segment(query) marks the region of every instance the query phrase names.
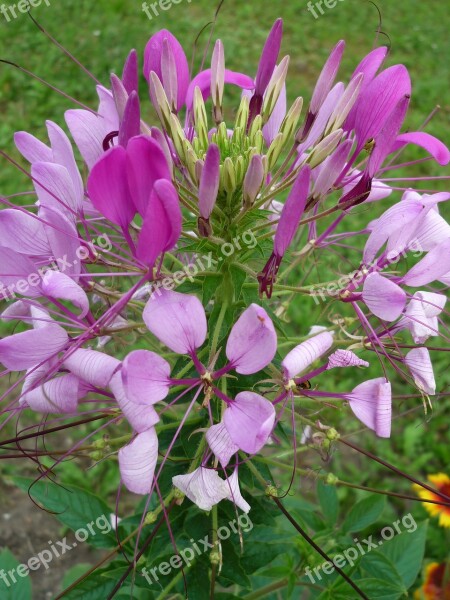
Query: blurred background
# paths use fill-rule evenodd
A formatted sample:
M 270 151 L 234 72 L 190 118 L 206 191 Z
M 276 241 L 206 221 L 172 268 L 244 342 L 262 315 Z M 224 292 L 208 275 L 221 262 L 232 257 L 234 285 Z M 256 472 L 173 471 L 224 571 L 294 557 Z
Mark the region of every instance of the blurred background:
M 360 0 L 339 0 L 333 9 L 323 8 L 324 14 L 312 3 L 317 19 L 304 0 L 261 0 L 249 2 L 225 0 L 217 20 L 214 37 L 224 41 L 227 68 L 254 75 L 266 35 L 275 19 L 282 16 L 285 30 L 282 53 L 291 55 L 287 95 L 292 102 L 298 95 L 308 101 L 320 70 L 331 49 L 339 39 L 346 39 L 347 46 L 339 77 L 345 82 L 363 56 L 377 43 L 391 46 L 388 64 L 405 63 L 411 74 L 414 91 L 406 128 L 417 130 L 438 104 L 440 109 L 426 130 L 450 144 L 449 37 L 450 15 L 447 2 L 440 0 L 378 0 L 377 4 Z M 107 87 L 110 72 L 120 73 L 129 50 L 136 47 L 141 58 L 148 38 L 159 29 L 166 28 L 176 34 L 190 59 L 195 40 L 203 27 L 213 19 L 217 5 L 209 0 L 183 0 L 150 20 L 142 10 L 142 2 L 117 0 L 50 0 L 50 7 L 43 4 L 32 12 L 40 24 Z M 380 441 L 364 432 L 355 436 L 358 443 L 421 479 L 450 465 L 448 410 L 450 405 L 446 395 L 436 399 L 433 415 L 424 416 L 420 398 L 395 405 L 396 414 L 405 413 L 395 425 L 391 441 Z M 0 57 L 34 73 L 63 92 L 92 107 L 98 105 L 94 82 L 38 29 L 26 14 L 9 21 L 0 12 Z M 63 114 L 73 103 L 16 68 L 0 62 L 0 149 L 21 161 L 13 143 L 13 132 L 24 129 L 46 140 L 45 119 L 51 119 L 64 126 Z M 52 517 L 33 508 L 26 494 L 6 486 L 10 477 L 16 473 L 35 474 L 34 468 L 24 461 L 1 461 L 0 504 L 8 518 L 0 517 L 0 546 L 7 545 L 23 560 L 30 556 L 30 546 L 40 549 L 52 537 L 57 540 L 58 526 Z M 346 479 L 410 494 L 410 485 L 377 466 L 353 455 L 334 456 L 333 472 L 338 472 L 345 465 Z M 59 471 L 64 482 L 84 485 L 113 498 L 118 480 L 116 465 L 111 469 L 106 465 L 88 472 L 72 463 Z M 0 157 L 0 194 L 10 194 L 31 188 L 28 179 Z M 305 335 L 310 325 L 320 321 L 323 308 L 310 303 L 307 315 L 303 306 L 295 305 L 289 309 L 293 331 Z M 53 565 L 43 584 L 37 582 L 36 598 L 51 598 L 50 590 L 58 590 L 66 564 Z M 427 556 L 440 561 L 439 553 L 447 545 L 442 531 L 435 527 L 430 533 Z M 450 381 L 446 353 L 435 356 L 439 391 L 447 392 Z M 208 29 L 200 36 L 194 65 L 198 71 L 208 36 Z M 402 514 L 411 509 L 419 521 L 427 515 L 421 505 L 401 503 Z M 443 176 L 443 170 L 429 162 L 418 166 L 416 172 Z M 354 502 L 355 496 L 347 488 L 339 490 L 343 510 Z M 343 390 L 356 385 L 351 376 L 341 373 L 336 385 Z M 87 550 L 70 556 L 70 562 L 92 562 Z M 144 118 L 152 119 L 145 92 L 141 92 Z M 234 91 L 227 91 L 226 105 L 234 105 L 237 97 Z M 399 508 L 393 504 L 387 511 L 386 524 Z M 323 265 L 322 279 L 327 281 L 327 270 L 335 270 L 335 265 Z M 430 185 L 436 190 L 445 189 L 444 182 L 434 182 Z M 302 494 L 308 498 L 312 484 L 303 488 Z M 401 394 L 403 383 L 396 381 L 396 392 Z M 74 438 L 62 437 L 64 446 Z M 379 376 L 379 366 L 375 367 L 373 376 Z M 349 426 L 356 431 L 359 425 L 353 423 Z M 0 325 L 0 334 L 5 332 L 4 325 Z M 368 223 L 366 214 L 360 222 Z

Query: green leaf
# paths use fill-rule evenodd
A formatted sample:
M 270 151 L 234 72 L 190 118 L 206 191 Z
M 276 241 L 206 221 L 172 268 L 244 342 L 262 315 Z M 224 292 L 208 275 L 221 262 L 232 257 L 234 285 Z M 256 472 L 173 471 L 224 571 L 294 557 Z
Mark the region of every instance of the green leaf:
M 368 578 L 356 581 L 357 584 L 366 595 L 372 600 L 396 600 L 403 595 L 403 590 L 395 583 L 373 578 Z
M 117 579 L 108 579 L 104 577 L 98 572 L 90 576 L 65 595 L 64 598 L 68 600 L 105 600 L 113 590 L 117 583 Z
M 370 525 L 376 522 L 383 512 L 385 505 L 385 497 L 378 495 L 372 495 L 358 502 L 356 505 L 351 508 L 342 526 L 343 533 L 345 533 L 361 531 Z
M 17 572 L 17 568 L 20 564 L 11 552 L 7 548 L 0 553 L 0 570 L 4 570 L 6 573 L 5 577 L 6 581 L 0 578 L 0 596 L 1 600 L 32 600 L 31 580 L 28 576 L 21 577 Z M 9 575 L 9 571 L 15 571 Z
M 234 290 L 234 299 L 236 303 L 241 295 L 243 284 L 245 283 L 247 276 L 246 272 L 242 270 L 239 266 L 232 264 L 229 268 L 230 273 L 233 284 Z
M 223 278 L 222 275 L 209 275 L 204 278 L 203 285 L 203 290 L 202 303 L 205 308 L 214 295 L 217 289 L 221 283 Z
M 34 479 L 15 477 L 14 482 L 19 488 L 25 491 L 30 491 L 32 498 L 54 513 L 57 519 L 74 531 L 83 530 L 83 537 L 87 534 L 86 543 L 99 548 L 108 548 L 115 547 L 117 543 L 115 534 L 111 527 L 110 516 L 112 512 L 105 502 L 96 496 L 75 486 L 69 485 L 61 486 L 42 480 L 34 484 Z
M 332 525 L 336 524 L 339 510 L 339 502 L 336 487 L 331 485 L 327 485 L 322 481 L 318 479 L 317 488 L 317 493 L 322 512 L 327 522 Z
M 92 565 L 85 563 L 81 563 L 72 567 L 67 571 L 65 572 L 64 577 L 62 583 L 62 588 L 63 590 L 67 588 L 80 578 L 85 573 L 91 569 Z
M 419 574 L 423 560 L 425 548 L 427 527 L 428 522 L 426 521 L 418 526 L 416 530 L 410 533 L 406 529 L 404 525 L 402 528 L 402 533 L 398 534 L 391 540 L 384 542 L 380 549 L 383 554 L 393 562 L 406 588 L 411 587 Z
M 386 556 L 381 553 L 377 550 L 372 550 L 371 552 L 364 555 L 359 564 L 360 568 L 367 572 L 370 578 L 385 580 L 397 584 L 401 579 L 400 575 L 393 562 Z

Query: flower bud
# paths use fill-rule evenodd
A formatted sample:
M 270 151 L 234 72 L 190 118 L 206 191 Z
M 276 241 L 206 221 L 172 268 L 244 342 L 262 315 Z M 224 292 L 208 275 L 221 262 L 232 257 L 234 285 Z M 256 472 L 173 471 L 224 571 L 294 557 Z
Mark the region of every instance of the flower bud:
M 265 173 L 263 162 L 261 156 L 257 154 L 252 156 L 249 167 L 245 176 L 243 188 L 244 205 L 247 209 L 252 206 L 259 192 L 264 181 Z
M 286 79 L 290 59 L 287 55 L 276 68 L 269 83 L 263 103 L 262 111 L 263 123 L 267 123 L 275 107 Z

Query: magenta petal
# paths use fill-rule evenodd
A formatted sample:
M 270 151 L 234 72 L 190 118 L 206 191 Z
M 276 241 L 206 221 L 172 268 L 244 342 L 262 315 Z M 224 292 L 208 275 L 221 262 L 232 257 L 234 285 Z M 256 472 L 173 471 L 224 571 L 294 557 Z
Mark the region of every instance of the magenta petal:
M 205 101 L 210 96 L 211 78 L 211 69 L 208 69 L 201 72 L 193 78 L 189 86 L 186 98 L 186 105 L 188 110 L 192 110 L 195 88 L 198 86 Z M 225 69 L 225 83 L 235 85 L 244 90 L 250 90 L 254 89 L 254 82 L 252 78 L 247 75 Z
M 0 340 L 0 361 L 8 369 L 12 371 L 21 371 L 32 367 L 50 358 L 55 355 L 66 346 L 68 339 L 67 334 L 63 328 L 55 324 L 48 324 L 39 328 L 12 335 L 4 338 Z
M 333 85 L 340 65 L 345 47 L 345 42 L 341 39 L 332 51 L 323 68 L 315 87 L 310 106 L 310 112 L 315 116 L 325 100 Z
M 359 97 L 355 106 L 356 108 L 355 124 L 354 128 L 358 142 L 357 151 L 358 153 L 369 140 L 374 138 L 379 134 L 386 122 L 389 116 L 402 98 L 411 94 L 411 82 L 407 69 L 402 65 L 395 65 L 385 70 L 377 76 L 363 92 Z
M 122 74 L 122 81 L 125 88 L 128 94 L 130 94 L 134 91 L 138 92 L 138 80 L 139 76 L 138 67 L 138 56 L 136 50 L 132 49 L 126 60 Z
M 160 179 L 164 179 L 171 180 L 171 175 L 164 152 L 156 141 L 152 138 L 143 135 L 135 137 L 129 141 L 127 148 L 127 177 L 131 196 L 137 210 L 141 216 L 145 215 L 148 206 L 150 195 L 156 181 Z
M 371 430 L 375 431 L 378 436 L 386 438 L 390 437 L 391 429 L 392 408 L 391 391 L 391 384 L 383 378 L 372 379 L 359 385 L 347 396 L 351 409 L 359 420 Z
M 80 309 L 79 317 L 84 318 L 89 311 L 89 300 L 84 290 L 66 274 L 58 271 L 48 270 L 44 276 L 41 288 L 43 293 L 46 297 L 55 298 L 61 300 L 66 300 L 70 302 Z
M 184 475 L 178 475 L 172 478 L 173 485 L 183 492 L 187 497 L 201 509 L 206 511 L 210 511 L 214 505 L 218 504 L 222 500 L 228 497 L 230 491 L 228 486 L 224 480 L 220 478 L 216 470 L 200 467 L 191 473 Z
M 140 125 L 141 121 L 140 114 L 140 107 L 139 98 L 136 92 L 132 92 L 128 98 L 125 106 L 124 113 L 119 130 L 119 136 L 118 141 L 120 145 L 126 148 L 130 139 L 140 134 Z
M 122 380 L 127 397 L 134 403 L 148 405 L 152 405 L 159 401 L 164 399 L 168 394 L 170 389 L 170 374 L 171 368 L 168 362 L 161 357 L 153 352 L 144 350 L 138 350 L 129 354 L 123 362 L 122 371 Z
M 283 23 L 282 19 L 277 19 L 274 24 L 268 36 L 261 55 L 255 80 L 255 95 L 263 96 L 269 83 L 277 63 L 279 53 L 283 34 Z
M 228 431 L 223 423 L 220 423 L 212 426 L 206 431 L 206 439 L 213 453 L 219 460 L 223 468 L 227 466 L 231 458 L 240 448 L 232 440 Z
M 447 274 L 450 270 L 450 238 L 436 246 L 423 258 L 413 267 L 407 273 L 402 280 L 408 286 L 416 287 L 426 285 L 435 281 Z
M 154 426 L 146 431 L 138 434 L 130 443 L 119 450 L 118 456 L 120 472 L 122 480 L 127 489 L 134 493 L 144 495 L 149 494 L 151 490 L 158 456 L 158 440 Z
M 327 367 L 327 370 L 334 368 L 351 367 L 357 366 L 368 367 L 369 363 L 361 359 L 355 354 L 351 351 L 339 349 L 329 356 Z
M 237 466 L 231 475 L 227 478 L 226 483 L 229 488 L 229 494 L 226 498 L 231 501 L 239 508 L 245 513 L 249 512 L 251 507 L 245 500 L 242 496 L 239 485 L 238 476 L 238 471 Z
M 274 252 L 278 257 L 282 257 L 291 243 L 297 230 L 307 202 L 309 190 L 311 171 L 309 166 L 305 166 L 300 172 L 284 205 L 276 232 L 274 242 Z
M 108 386 L 113 375 L 120 368 L 120 361 L 104 353 L 92 350 L 80 348 L 71 353 L 64 361 L 64 367 L 79 378 L 93 386 L 102 389 Z
M 145 48 L 144 55 L 144 66 L 143 70 L 145 78 L 149 81 L 151 71 L 155 72 L 159 79 L 163 81 L 162 63 L 164 40 L 167 40 L 169 46 L 173 56 L 176 67 L 177 87 L 177 110 L 180 110 L 185 103 L 190 78 L 188 61 L 181 45 L 175 37 L 167 30 L 163 29 L 151 37 Z
M 392 150 L 395 151 L 403 147 L 408 144 L 413 144 L 421 147 L 425 149 L 440 165 L 445 166 L 450 162 L 450 150 L 440 140 L 425 132 L 412 132 L 399 135 L 396 140 L 396 143 Z
M 367 277 L 364 283 L 362 298 L 371 312 L 376 316 L 388 322 L 396 320 L 402 313 L 406 304 L 406 294 L 403 289 L 393 282 L 377 273 L 370 273 Z
M 125 392 L 122 381 L 122 376 L 120 371 L 114 374 L 109 383 L 109 387 L 115 398 L 119 407 L 131 426 L 136 432 L 140 433 L 145 431 L 159 422 L 159 417 L 152 405 L 139 405 L 129 400 Z
M 430 395 L 434 395 L 436 391 L 436 384 L 432 365 L 429 352 L 426 348 L 414 348 L 405 357 L 405 363 L 409 368 L 416 384 L 421 390 Z
M 56 414 L 73 414 L 77 411 L 80 394 L 80 382 L 78 378 L 71 374 L 61 376 L 39 385 L 39 381 L 44 379 L 48 368 L 48 362 L 41 367 L 35 369 L 26 376 L 20 400 L 21 405 L 27 404 L 34 411 L 47 414 L 51 413 Z
M 274 408 L 270 401 L 255 393 L 251 392 L 241 392 L 236 397 L 234 401 L 228 405 L 223 415 L 223 422 L 232 440 L 240 449 L 249 454 L 256 454 L 267 442 L 272 432 L 274 425 L 276 413 Z
M 182 216 L 178 194 L 176 189 L 170 181 L 163 179 L 156 182 L 150 196 L 149 201 L 139 237 L 137 249 L 137 257 L 150 268 L 153 268 L 157 258 L 163 253 L 172 249 L 176 244 L 181 234 L 182 226 Z
M 226 348 L 226 355 L 235 370 L 241 374 L 250 374 L 258 372 L 267 366 L 272 360 L 275 355 L 277 347 L 277 336 L 272 321 L 264 309 L 255 304 L 251 304 L 242 314 L 233 327 L 229 336 Z
M 300 344 L 287 354 L 282 363 L 285 376 L 288 379 L 293 379 L 309 367 L 319 358 L 331 348 L 334 342 L 332 333 L 324 331 Z
M 198 202 L 200 214 L 204 219 L 209 219 L 217 198 L 220 180 L 220 152 L 217 144 L 211 144 L 208 148 L 204 164 L 201 175 L 199 189 Z
M 126 163 L 126 151 L 122 146 L 117 146 L 107 151 L 94 166 L 89 176 L 87 185 L 89 196 L 95 208 L 101 212 L 106 218 L 123 228 L 127 228 L 134 217 L 135 209 L 130 196 L 127 180 Z
M 281 126 L 286 115 L 287 109 L 287 102 L 286 85 L 284 84 L 282 88 L 278 99 L 270 117 L 263 129 L 263 135 L 267 146 L 269 147 L 279 132 Z
M 197 297 L 159 288 L 154 291 L 143 312 L 143 319 L 149 330 L 164 344 L 174 352 L 181 354 L 189 354 L 202 345 L 206 339 L 207 329 L 206 315 L 201 302 Z

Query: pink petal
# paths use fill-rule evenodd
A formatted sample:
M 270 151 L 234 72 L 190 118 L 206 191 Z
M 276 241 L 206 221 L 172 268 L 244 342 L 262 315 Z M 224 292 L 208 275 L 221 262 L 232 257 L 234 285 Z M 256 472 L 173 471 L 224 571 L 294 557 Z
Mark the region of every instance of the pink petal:
M 69 173 L 65 167 L 51 163 L 33 163 L 31 170 L 33 180 L 40 206 L 49 208 L 60 212 L 75 221 L 76 215 L 80 208 L 80 198 L 76 196 L 72 180 Z
M 430 284 L 449 272 L 450 268 L 450 238 L 435 247 L 413 267 L 409 270 L 402 280 L 407 286 L 417 287 Z
M 80 396 L 80 383 L 78 378 L 71 374 L 59 376 L 49 381 L 39 385 L 40 380 L 44 380 L 49 367 L 47 362 L 42 367 L 35 369 L 28 374 L 25 380 L 20 401 L 20 405 L 27 405 L 34 411 L 47 414 L 51 413 L 56 414 L 72 414 L 76 413 Z
M 328 362 L 327 369 L 358 366 L 366 367 L 370 366 L 368 362 L 361 359 L 355 354 L 351 351 L 339 349 L 330 355 Z
M 44 228 L 50 247 L 52 256 L 49 261 L 54 260 L 60 267 L 64 269 L 65 274 L 70 276 L 76 280 L 78 275 L 81 271 L 82 264 L 79 258 L 78 253 L 80 246 L 79 236 L 74 222 L 66 217 L 59 211 L 45 208 L 39 210 L 39 216 L 45 221 Z
M 437 318 L 444 308 L 446 303 L 446 295 L 438 294 L 423 291 L 415 293 L 409 303 L 405 312 L 405 316 L 397 325 L 403 326 L 409 329 L 416 344 L 423 344 L 429 337 L 439 335 L 438 329 L 439 325 Z
M 41 295 L 41 291 L 42 281 L 41 277 L 37 272 L 37 268 L 34 262 L 24 255 L 18 253 L 8 248 L 0 246 L 0 282 L 7 287 L 12 294 L 18 293 L 25 296 L 34 297 Z M 0 291 L 3 298 L 7 297 L 7 293 L 4 289 Z
M 95 165 L 90 174 L 87 185 L 89 197 L 96 209 L 100 211 L 103 216 L 123 228 L 127 228 L 134 217 L 135 209 L 131 199 L 127 181 L 126 160 L 126 151 L 122 146 L 117 146 L 107 151 Z
M 17 209 L 6 209 L 0 211 L 0 238 L 2 246 L 7 247 L 21 254 L 32 256 L 50 255 L 50 248 L 46 234 L 42 222 L 33 215 Z
M 386 438 L 390 437 L 391 429 L 392 408 L 391 403 L 391 384 L 383 378 L 379 378 L 367 381 L 359 385 L 347 396 L 352 410 L 359 420 L 370 429 L 376 432 L 378 436 Z
M 63 328 L 55 324 L 49 324 L 39 328 L 12 335 L 4 338 L 0 340 L 0 361 L 8 369 L 12 371 L 21 371 L 33 367 L 55 355 L 67 345 L 69 338 Z
M 275 355 L 277 347 L 277 336 L 272 322 L 265 310 L 256 304 L 252 304 L 244 311 L 233 327 L 229 336 L 226 348 L 226 355 L 235 370 L 241 374 L 250 374 L 255 373 L 263 369 L 271 362 Z
M 237 466 L 232 474 L 227 478 L 226 482 L 229 488 L 229 494 L 226 498 L 231 501 L 239 508 L 245 513 L 249 512 L 251 507 L 245 500 L 242 496 L 239 485 L 238 475 L 238 471 Z
M 102 389 L 108 386 L 114 374 L 120 367 L 120 361 L 104 353 L 92 350 L 80 348 L 71 353 L 64 361 L 64 367 L 79 378 L 93 386 Z
M 263 129 L 263 136 L 268 147 L 278 134 L 282 123 L 286 115 L 287 109 L 287 100 L 286 85 L 284 84 L 281 90 L 281 92 L 270 117 Z
M 129 141 L 127 148 L 127 173 L 128 183 L 132 199 L 136 209 L 142 217 L 145 215 L 149 203 L 150 195 L 156 181 L 160 179 L 164 179 L 171 180 L 171 175 L 164 152 L 159 145 L 154 139 L 147 136 L 140 135 L 135 137 Z
M 108 133 L 106 129 L 106 124 L 102 118 L 89 111 L 80 109 L 72 109 L 65 112 L 65 120 L 72 136 L 81 154 L 90 171 L 104 153 L 103 146 L 103 142 L 106 136 L 109 132 L 118 130 L 118 123 L 116 128 L 111 128 Z
M 362 298 L 371 312 L 376 316 L 386 321 L 395 321 L 402 313 L 406 304 L 406 293 L 395 283 L 377 273 L 370 273 L 367 277 L 364 283 Z
M 143 312 L 143 319 L 148 328 L 159 340 L 174 352 L 181 354 L 189 354 L 202 345 L 206 339 L 207 329 L 206 315 L 201 302 L 197 297 L 163 289 L 157 289 L 152 295 Z
M 200 467 L 191 473 L 184 475 L 178 475 L 172 478 L 173 485 L 179 489 L 194 503 L 201 509 L 206 511 L 210 511 L 214 505 L 218 504 L 222 500 L 228 497 L 230 490 L 226 482 L 219 477 L 217 470 Z
M 450 150 L 440 140 L 425 132 L 412 132 L 408 133 L 402 134 L 397 137 L 395 146 L 393 147 L 393 151 L 396 151 L 402 148 L 408 144 L 413 144 L 423 148 L 442 166 L 447 165 L 450 161 Z
M 234 443 L 229 434 L 228 431 L 223 423 L 211 426 L 206 433 L 206 439 L 213 453 L 219 460 L 223 467 L 227 466 L 232 456 L 239 450 L 239 446 Z
M 159 422 L 159 417 L 152 405 L 139 405 L 130 401 L 127 397 L 123 385 L 120 371 L 114 374 L 109 383 L 109 387 L 115 398 L 123 414 L 135 431 L 141 433 L 149 429 Z
M 249 454 L 257 454 L 267 442 L 272 432 L 274 425 L 276 413 L 274 408 L 270 401 L 255 393 L 251 392 L 241 392 L 236 396 L 235 401 L 228 405 L 223 415 L 223 422 L 232 440 L 240 449 Z
M 119 450 L 118 456 L 120 472 L 122 480 L 127 489 L 134 493 L 144 495 L 149 494 L 151 490 L 158 457 L 158 440 L 154 426 L 146 431 L 138 434 L 130 443 Z
M 208 148 L 206 155 L 204 164 L 201 175 L 198 196 L 198 202 L 200 215 L 205 219 L 209 219 L 217 198 L 220 180 L 220 152 L 217 144 L 211 144 Z
M 27 161 L 32 164 L 36 162 L 53 162 L 53 152 L 48 146 L 32 135 L 24 131 L 19 131 L 14 134 L 14 141 L 17 148 Z
M 331 348 L 334 342 L 332 333 L 324 331 L 302 343 L 289 352 L 282 362 L 284 372 L 286 379 L 293 379 L 309 367 L 319 358 Z
M 199 87 L 204 100 L 208 99 L 210 95 L 211 79 L 211 69 L 207 69 L 196 75 L 189 85 L 186 98 L 186 104 L 188 111 L 192 110 L 195 88 Z M 255 86 L 253 79 L 247 75 L 225 69 L 225 83 L 234 85 L 244 90 L 252 90 Z
M 177 110 L 180 110 L 185 103 L 186 99 L 186 95 L 190 79 L 188 62 L 182 46 L 175 37 L 168 31 L 163 29 L 151 37 L 145 48 L 144 55 L 144 64 L 143 73 L 148 82 L 152 71 L 156 73 L 161 82 L 163 81 L 162 60 L 164 40 L 167 40 L 174 58 L 176 68 L 177 90 Z
M 283 23 L 282 19 L 277 19 L 272 27 L 265 44 L 261 55 L 255 80 L 255 93 L 261 96 L 263 96 L 269 83 L 276 65 L 281 45 L 283 30 Z
M 48 121 L 46 123 L 48 134 L 51 144 L 53 159 L 51 162 L 58 164 L 66 168 L 72 181 L 78 208 L 81 208 L 84 195 L 84 190 L 83 183 L 75 158 L 71 143 L 64 131 L 55 123 Z
M 170 389 L 170 376 L 171 368 L 168 362 L 153 352 L 144 350 L 138 350 L 131 353 L 125 358 L 122 368 L 122 380 L 127 397 L 134 403 L 146 405 L 152 405 L 159 401 L 164 399 L 168 394 Z
M 436 390 L 436 384 L 432 365 L 429 352 L 426 348 L 414 348 L 405 357 L 405 362 L 409 368 L 417 386 L 427 394 L 434 395 Z
M 66 274 L 59 271 L 49 270 L 44 275 L 41 288 L 44 296 L 51 298 L 55 298 L 61 300 L 67 300 L 80 309 L 80 318 L 84 318 L 90 309 L 89 300 L 84 290 Z

